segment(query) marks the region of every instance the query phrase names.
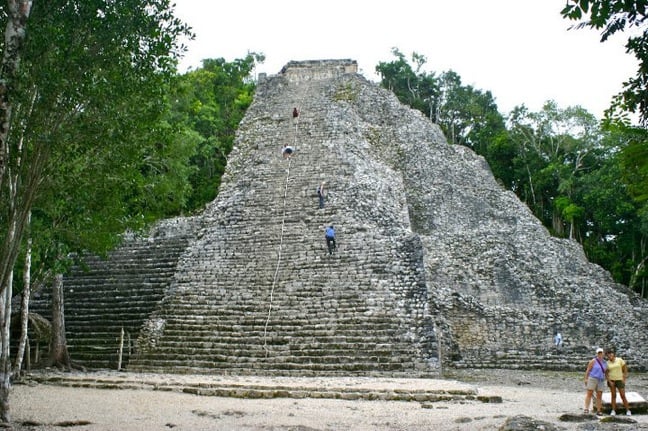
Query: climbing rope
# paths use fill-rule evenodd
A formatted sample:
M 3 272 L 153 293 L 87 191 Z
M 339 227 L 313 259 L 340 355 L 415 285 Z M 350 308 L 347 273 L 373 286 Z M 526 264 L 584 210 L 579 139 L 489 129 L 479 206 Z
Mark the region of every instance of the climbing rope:
M 284 189 L 283 206 L 282 219 L 277 262 L 274 274 L 270 295 L 270 302 L 267 317 L 264 328 L 264 343 L 263 347 L 266 353 L 266 358 L 270 352 L 267 346 L 267 329 L 271 315 L 273 304 L 273 300 L 274 292 L 281 264 L 283 239 L 285 226 L 285 220 L 287 196 L 288 186 L 290 174 L 291 159 L 289 156 L 288 161 L 288 167 Z
M 279 270 L 281 266 L 283 241 L 285 226 L 285 221 L 287 197 L 288 186 L 290 177 L 290 170 L 292 157 L 288 157 L 288 166 L 284 189 L 282 219 L 279 244 L 277 261 L 270 293 L 270 299 L 268 312 L 264 327 L 264 336 L 263 334 L 264 342 L 263 346 L 267 358 L 269 354 L 269 350 L 267 346 L 267 330 L 271 316 L 273 305 L 274 292 L 278 278 Z M 295 123 L 295 128 L 293 136 L 293 146 L 296 151 L 296 142 L 299 122 L 301 115 L 301 102 L 298 106 L 298 113 Z M 306 92 L 308 92 L 309 85 Z

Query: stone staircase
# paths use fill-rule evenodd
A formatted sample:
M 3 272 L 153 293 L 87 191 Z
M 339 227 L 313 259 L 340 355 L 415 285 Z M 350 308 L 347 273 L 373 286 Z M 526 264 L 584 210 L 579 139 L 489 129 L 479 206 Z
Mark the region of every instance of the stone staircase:
M 191 226 L 184 221 L 182 225 L 186 232 L 172 233 L 171 222 L 164 223 L 166 232 L 146 238 L 132 237 L 105 259 L 95 256 L 87 256 L 83 267 L 75 267 L 71 273 L 64 278 L 65 315 L 68 347 L 74 361 L 83 366 L 93 369 L 103 368 L 116 369 L 119 361 L 119 352 L 122 351 L 122 362 L 126 364 L 133 350 L 134 344 L 143 323 L 163 297 L 175 270 L 178 258 L 185 249 L 191 236 Z M 32 301 L 30 309 L 50 319 L 50 291 L 42 291 Z
M 592 354 L 583 352 L 578 349 L 563 348 L 559 350 L 552 348 L 535 351 L 534 353 L 527 350 L 516 350 L 516 349 L 493 351 L 486 353 L 481 351 L 479 355 L 467 355 L 467 358 L 453 362 L 453 367 L 459 369 L 491 368 L 496 369 L 511 369 L 567 371 L 583 371 L 584 367 L 592 358 Z
M 238 205 L 206 210 L 216 219 L 209 222 L 183 257 L 170 295 L 161 304 L 140 341 L 137 357 L 129 363 L 129 370 L 158 371 L 172 369 L 180 372 L 195 373 L 204 370 L 239 373 L 259 373 L 303 375 L 333 375 L 387 373 L 426 373 L 435 372 L 421 358 L 424 326 L 425 288 L 415 267 L 421 263 L 408 249 L 410 238 L 391 237 L 372 231 L 365 221 L 352 220 L 353 215 L 337 196 L 343 192 L 348 168 L 340 165 L 332 179 L 330 170 L 320 167 L 339 164 L 323 142 L 340 140 L 339 133 L 325 129 L 328 102 L 320 99 L 330 96 L 329 81 L 317 81 L 295 87 L 270 103 L 272 112 L 286 112 L 286 117 L 275 120 L 276 127 L 265 126 L 261 137 L 270 144 L 259 145 L 257 156 L 263 160 L 253 166 L 255 175 L 246 177 L 245 198 Z M 325 252 L 324 225 L 336 224 L 338 232 L 338 249 L 331 257 Z M 320 181 L 327 181 L 328 198 L 324 209 L 319 209 L 315 190 Z M 298 152 L 289 160 L 281 159 L 280 150 L 283 143 L 294 145 Z M 296 105 L 302 114 L 295 122 L 288 116 Z M 227 202 L 229 189 L 223 188 L 220 199 Z

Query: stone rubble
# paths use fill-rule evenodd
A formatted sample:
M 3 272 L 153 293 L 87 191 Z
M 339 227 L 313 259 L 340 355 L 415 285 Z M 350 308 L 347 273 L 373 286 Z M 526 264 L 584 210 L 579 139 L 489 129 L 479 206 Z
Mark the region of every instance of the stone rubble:
M 588 261 L 578 243 L 552 237 L 517 196 L 498 185 L 484 160 L 466 147 L 448 145 L 439 128 L 419 112 L 400 104 L 393 94 L 359 75 L 351 60 L 289 63 L 279 75 L 261 79 L 253 103 L 241 123 L 217 199 L 196 217 L 162 222 L 148 238 L 133 237 L 107 261 L 89 261 L 90 272 L 76 271 L 65 279 L 68 339 L 72 356 L 89 367 L 115 368 L 121 328 L 126 330 L 123 367 L 131 371 L 322 376 L 329 375 L 390 375 L 419 377 L 438 375 L 444 367 L 493 368 L 582 369 L 597 347 L 613 345 L 634 370 L 648 366 L 648 303 L 612 280 L 608 273 Z M 324 227 L 332 223 L 336 227 L 338 250 L 329 257 L 324 240 Z M 326 208 L 319 209 L 315 189 L 326 181 Z M 554 331 L 561 331 L 566 342 L 560 351 L 552 347 Z M 297 151 L 288 161 L 280 156 L 282 144 L 293 145 Z M 301 114 L 295 120 L 291 114 L 296 106 Z

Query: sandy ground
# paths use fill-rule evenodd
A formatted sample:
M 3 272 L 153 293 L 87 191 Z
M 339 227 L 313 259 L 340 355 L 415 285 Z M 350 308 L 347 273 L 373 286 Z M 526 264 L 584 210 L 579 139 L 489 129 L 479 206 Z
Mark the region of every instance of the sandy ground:
M 462 430 L 498 430 L 511 416 L 524 415 L 548 422 L 563 430 L 592 430 L 599 420 L 594 417 L 583 423 L 563 422 L 558 419 L 565 413 L 578 414 L 582 413 L 584 394 L 581 373 L 466 370 L 454 373 L 446 379 L 370 379 L 344 378 L 324 381 L 320 384 L 351 385 L 386 385 L 415 387 L 474 388 L 480 395 L 501 396 L 503 403 L 485 403 L 475 400 L 425 402 L 407 401 L 376 401 L 297 398 L 247 399 L 192 395 L 180 392 L 138 389 L 102 389 L 67 387 L 47 384 L 14 384 L 10 398 L 13 430 L 131 431 L 148 430 L 252 430 L 256 431 L 275 430 L 305 431 L 344 430 Z M 632 416 L 635 424 L 606 424 L 604 430 L 648 430 L 648 414 L 636 414 Z M 628 389 L 648 399 L 648 375 L 634 375 L 628 380 Z M 247 377 L 248 381 L 262 382 L 265 378 Z

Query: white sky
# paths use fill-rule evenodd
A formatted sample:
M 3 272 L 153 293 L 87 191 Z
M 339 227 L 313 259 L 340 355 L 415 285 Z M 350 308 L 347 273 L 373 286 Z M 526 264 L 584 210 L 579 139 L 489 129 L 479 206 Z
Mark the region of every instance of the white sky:
M 249 52 L 263 53 L 267 60 L 257 68 L 257 73 L 275 74 L 291 60 L 352 59 L 357 61 L 361 74 L 373 81 L 379 81 L 374 68 L 380 61 L 389 62 L 395 60 L 390 50 L 395 46 L 410 59 L 412 51 L 426 56 L 425 71 L 439 73 L 452 69 L 460 75 L 462 83 L 493 94 L 500 112 L 505 115 L 516 105 L 524 104 L 533 111 L 538 111 L 546 100 L 555 100 L 561 108 L 580 104 L 600 119 L 613 96 L 621 90 L 623 82 L 635 75 L 638 62 L 623 48 L 628 35 L 620 35 L 600 44 L 598 32 L 588 30 L 567 30 L 574 23 L 560 17 L 565 0 L 402 0 L 388 3 L 353 0 L 302 1 L 292 0 L 175 0 L 177 16 L 192 27 L 197 39 L 188 43 L 189 49 L 180 65 L 180 71 L 198 68 L 204 58 L 224 58 L 228 61 L 244 57 Z

